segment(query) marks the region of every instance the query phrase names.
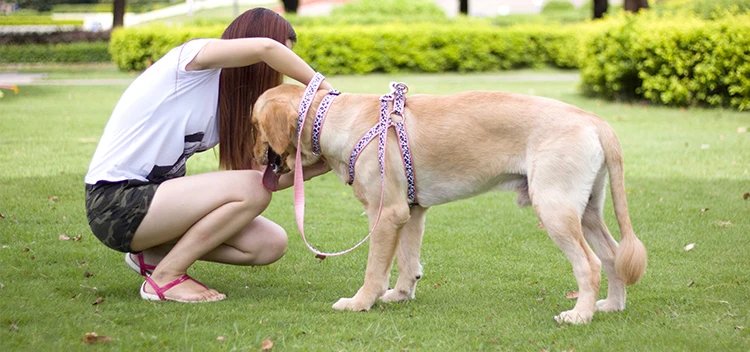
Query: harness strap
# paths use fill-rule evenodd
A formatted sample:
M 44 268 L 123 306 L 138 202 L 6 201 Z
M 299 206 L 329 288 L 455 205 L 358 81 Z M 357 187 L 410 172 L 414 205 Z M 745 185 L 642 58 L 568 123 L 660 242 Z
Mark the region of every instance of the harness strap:
M 392 92 L 381 97 L 380 121 L 367 132 L 355 146 L 350 156 L 349 165 L 349 177 L 348 184 L 352 186 L 355 176 L 355 165 L 360 153 L 372 140 L 375 136 L 379 136 L 379 153 L 378 157 L 381 174 L 384 172 L 384 157 L 384 147 L 388 129 L 393 126 L 396 132 L 404 166 L 407 183 L 407 196 L 411 204 L 418 204 L 415 183 L 415 177 L 413 165 L 413 161 L 404 122 L 405 117 L 403 113 L 406 99 L 405 95 L 408 91 L 408 87 L 403 83 L 391 83 Z M 393 102 L 393 113 L 401 117 L 401 121 L 395 123 L 390 117 L 388 111 L 388 102 Z
M 409 188 L 409 200 L 415 205 L 416 197 L 414 186 L 414 177 L 407 135 L 403 123 L 403 111 L 405 103 L 405 94 L 409 89 L 404 83 L 391 84 L 392 93 L 381 96 L 380 122 L 368 131 L 355 148 L 350 159 L 350 185 L 354 180 L 354 165 L 360 152 L 375 136 L 379 136 L 378 149 L 378 158 L 381 180 L 381 189 L 380 202 L 377 216 L 368 235 L 355 245 L 347 250 L 331 253 L 322 252 L 311 246 L 304 235 L 304 207 L 305 209 L 303 171 L 301 163 L 301 139 L 306 115 L 316 92 L 320 84 L 325 78 L 317 72 L 306 89 L 300 104 L 298 119 L 298 136 L 295 165 L 294 180 L 294 205 L 298 228 L 305 244 L 319 259 L 324 259 L 328 256 L 335 256 L 347 253 L 355 249 L 369 239 L 379 222 L 382 212 L 383 202 L 385 195 L 385 161 L 387 134 L 389 126 L 394 126 L 400 142 L 399 144 L 404 162 Z M 322 130 L 322 125 L 330 105 L 339 93 L 338 91 L 331 91 L 323 100 L 318 108 L 313 126 L 313 153 L 320 154 L 320 134 Z M 401 121 L 394 123 L 388 112 L 389 101 L 394 101 L 394 112 L 402 117 Z
M 326 116 L 329 108 L 333 101 L 341 93 L 337 90 L 331 90 L 322 100 L 318 109 L 316 113 L 315 119 L 313 124 L 312 137 L 312 151 L 314 155 L 321 155 L 320 138 L 322 130 L 322 126 Z

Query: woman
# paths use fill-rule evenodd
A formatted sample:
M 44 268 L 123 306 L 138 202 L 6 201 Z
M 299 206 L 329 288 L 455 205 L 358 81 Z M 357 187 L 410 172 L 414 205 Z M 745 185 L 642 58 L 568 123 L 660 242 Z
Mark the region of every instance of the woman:
M 271 193 L 262 186 L 261 175 L 251 158 L 253 129 L 250 118 L 253 104 L 264 91 L 282 83 L 284 74 L 306 85 L 314 75 L 314 70 L 289 49 L 297 37 L 291 25 L 277 14 L 267 9 L 258 8 L 245 12 L 230 24 L 220 39 L 200 39 L 190 41 L 172 50 L 140 75 L 125 92 L 116 106 L 100 141 L 85 178 L 87 214 L 92 231 L 106 246 L 126 253 L 125 260 L 132 269 L 147 277 L 139 292 L 144 299 L 189 302 L 219 301 L 226 296 L 187 276 L 187 269 L 198 260 L 240 265 L 267 265 L 277 260 L 285 253 L 287 241 L 285 230 L 260 215 L 271 201 Z M 186 176 L 185 162 L 193 153 L 207 150 L 219 143 L 219 164 L 225 171 Z M 305 180 L 326 172 L 329 167 L 322 163 L 305 169 Z M 291 174 L 280 178 L 279 188 L 289 187 L 293 181 Z

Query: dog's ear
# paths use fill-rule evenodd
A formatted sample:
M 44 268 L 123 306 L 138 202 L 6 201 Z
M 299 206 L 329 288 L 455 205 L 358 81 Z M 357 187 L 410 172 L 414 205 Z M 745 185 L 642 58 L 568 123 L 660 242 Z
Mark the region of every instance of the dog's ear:
M 276 153 L 281 154 L 285 152 L 291 143 L 292 139 L 296 136 L 297 122 L 297 113 L 293 105 L 288 99 L 280 98 L 267 100 L 257 111 L 257 120 L 260 128 L 260 132 L 269 145 Z M 259 151 L 255 151 L 256 157 Z

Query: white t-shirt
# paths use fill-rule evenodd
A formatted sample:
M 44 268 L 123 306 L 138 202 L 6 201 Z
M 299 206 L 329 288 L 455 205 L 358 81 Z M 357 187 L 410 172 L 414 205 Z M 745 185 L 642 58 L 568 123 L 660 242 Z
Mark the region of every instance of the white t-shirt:
M 119 100 L 105 129 L 92 160 L 85 181 L 88 185 L 101 181 L 135 180 L 153 182 L 159 182 L 186 175 L 186 160 L 195 153 L 210 149 L 218 144 L 218 92 L 221 69 L 211 69 L 196 71 L 185 71 L 185 67 L 211 39 L 200 39 L 190 41 L 172 50 L 141 74 L 127 89 Z

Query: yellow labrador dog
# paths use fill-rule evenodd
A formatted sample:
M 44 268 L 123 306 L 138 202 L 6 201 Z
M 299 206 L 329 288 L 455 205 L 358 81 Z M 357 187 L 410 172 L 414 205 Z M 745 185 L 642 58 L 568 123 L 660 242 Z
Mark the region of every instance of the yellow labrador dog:
M 554 317 L 557 322 L 589 323 L 596 310 L 607 312 L 624 310 L 626 301 L 625 285 L 637 283 L 646 269 L 646 249 L 634 233 L 629 217 L 625 192 L 621 146 L 612 128 L 599 117 L 571 105 L 547 98 L 497 92 L 475 91 L 449 95 L 410 95 L 407 99 L 403 117 L 410 142 L 419 205 L 408 204 L 405 169 L 394 132 L 388 131 L 386 186 L 380 221 L 372 235 L 364 283 L 352 298 L 342 298 L 332 306 L 339 310 L 368 311 L 378 299 L 387 302 L 414 299 L 417 280 L 421 277 L 420 251 L 426 212 L 429 207 L 469 197 L 492 190 L 511 190 L 518 192 L 517 203 L 521 206 L 532 206 L 549 235 L 570 261 L 580 291 L 575 307 Z M 321 155 L 313 155 L 311 148 L 311 130 L 316 109 L 328 91 L 322 90 L 316 93 L 303 128 L 301 145 L 297 145 L 297 112 L 305 87 L 285 84 L 265 92 L 254 106 L 252 117 L 256 135 L 253 153 L 259 164 L 275 163 L 278 174 L 293 170 L 296 148 L 300 149 L 303 166 L 311 165 L 323 158 L 342 181 L 348 181 L 350 155 L 361 137 L 379 121 L 380 101 L 378 95 L 342 94 L 331 105 L 320 135 Z M 356 164 L 356 177 L 352 185 L 355 194 L 365 207 L 372 226 L 378 213 L 381 195 L 377 140 L 362 151 Z M 620 245 L 613 239 L 603 219 L 607 172 L 609 173 L 615 213 L 622 235 Z M 608 279 L 608 297 L 598 301 L 602 262 Z M 397 254 L 399 275 L 395 287 L 388 290 L 390 270 Z

